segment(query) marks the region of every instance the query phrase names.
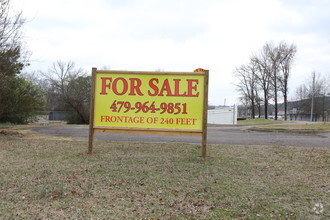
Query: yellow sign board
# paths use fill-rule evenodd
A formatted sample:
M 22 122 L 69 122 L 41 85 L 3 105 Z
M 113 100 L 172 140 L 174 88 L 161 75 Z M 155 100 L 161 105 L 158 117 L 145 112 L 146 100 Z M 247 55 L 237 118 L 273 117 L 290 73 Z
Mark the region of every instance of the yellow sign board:
M 206 141 L 208 82 L 208 71 L 200 68 L 193 72 L 150 72 L 128 71 L 120 71 L 98 70 L 93 67 L 92 74 L 91 111 L 89 135 L 89 148 L 88 152 L 92 154 L 92 149 L 94 132 L 144 133 L 151 134 L 166 134 L 203 136 L 203 150 L 202 156 L 205 157 L 206 151 Z
M 203 118 L 204 75 L 180 75 L 142 74 L 126 73 L 124 74 L 119 72 L 107 73 L 100 72 L 96 76 L 94 122 L 94 126 L 129 127 L 172 129 L 192 129 L 202 130 Z

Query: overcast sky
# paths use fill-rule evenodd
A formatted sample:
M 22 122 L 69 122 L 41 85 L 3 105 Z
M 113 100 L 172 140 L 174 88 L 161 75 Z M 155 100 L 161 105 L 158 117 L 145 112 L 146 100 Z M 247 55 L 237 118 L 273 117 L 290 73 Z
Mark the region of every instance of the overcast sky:
M 31 64 L 27 71 L 40 70 L 46 71 L 51 64 L 58 60 L 66 61 L 71 60 L 75 62 L 77 67 L 82 67 L 90 73 L 92 67 L 101 68 L 105 66 L 110 70 L 169 71 L 192 71 L 199 67 L 210 70 L 210 78 L 209 99 L 212 104 L 224 104 L 225 98 L 227 106 L 238 102 L 233 71 L 237 66 L 247 63 L 251 54 L 259 51 L 266 42 L 272 42 L 277 43 L 282 40 L 297 45 L 298 51 L 290 80 L 290 97 L 294 97 L 294 90 L 300 84 L 314 71 L 324 74 L 330 74 L 330 0 L 146 0 L 12 0 L 13 7 L 17 10 L 22 10 L 25 18 L 29 21 L 24 27 L 25 39 L 28 49 L 32 51 Z

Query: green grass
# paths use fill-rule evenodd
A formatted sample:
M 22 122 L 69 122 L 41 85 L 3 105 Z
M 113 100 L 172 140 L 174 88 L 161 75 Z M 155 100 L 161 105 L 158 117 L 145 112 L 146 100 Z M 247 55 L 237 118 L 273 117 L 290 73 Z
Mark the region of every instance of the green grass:
M 238 125 L 257 125 L 274 124 L 283 123 L 283 121 L 272 120 L 266 119 L 251 119 L 249 120 L 238 120 Z
M 212 157 L 205 160 L 200 159 L 200 146 L 195 144 L 153 143 L 128 143 L 96 142 L 94 146 L 95 154 L 91 156 L 85 155 L 88 143 L 75 141 L 28 140 L 0 135 L 0 219 L 166 219 L 327 219 L 329 215 L 329 164 L 330 152 L 329 148 L 299 148 L 289 147 L 208 145 L 208 154 Z M 312 209 L 320 202 L 324 210 L 320 213 Z
M 322 123 L 304 124 L 289 124 L 271 125 L 257 126 L 253 127 L 256 128 L 266 130 L 285 131 L 291 131 L 293 132 L 298 131 L 296 132 L 303 131 L 310 131 L 314 132 L 321 131 L 330 131 L 330 123 L 328 122 L 326 123 Z
M 10 128 L 14 126 L 14 124 L 10 123 L 6 122 L 8 123 L 0 123 L 0 129 L 5 129 Z

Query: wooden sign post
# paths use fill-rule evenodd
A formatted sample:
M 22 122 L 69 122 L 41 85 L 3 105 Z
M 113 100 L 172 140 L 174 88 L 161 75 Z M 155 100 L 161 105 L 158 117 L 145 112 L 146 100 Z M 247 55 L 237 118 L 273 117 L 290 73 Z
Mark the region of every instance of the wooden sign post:
M 208 83 L 209 70 L 198 69 L 194 72 L 152 72 L 130 71 L 121 71 L 99 70 L 92 68 L 92 82 L 90 116 L 88 154 L 92 154 L 93 150 L 93 146 L 94 132 L 132 133 L 151 134 L 202 136 L 202 157 L 206 158 L 207 128 Z

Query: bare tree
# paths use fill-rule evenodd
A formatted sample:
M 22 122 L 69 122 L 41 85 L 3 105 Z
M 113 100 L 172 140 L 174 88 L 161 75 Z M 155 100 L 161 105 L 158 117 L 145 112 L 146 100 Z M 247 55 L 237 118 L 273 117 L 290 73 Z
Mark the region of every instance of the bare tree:
M 270 70 L 271 78 L 271 82 L 274 94 L 275 112 L 275 120 L 279 119 L 278 118 L 278 76 L 279 68 L 281 61 L 281 56 L 280 52 L 279 47 L 273 45 L 275 44 L 271 43 L 267 43 L 264 45 L 265 49 L 266 57 L 270 58 L 269 59 L 268 63 Z
M 3 97 L 1 96 L 6 92 L 1 90 L 9 85 L 6 84 L 10 77 L 15 77 L 21 70 L 23 66 L 19 61 L 20 56 L 21 52 L 20 49 L 21 29 L 24 23 L 21 12 L 15 15 L 11 11 L 10 0 L 0 0 L 0 105 L 4 106 L 6 104 L 2 102 Z M 1 114 L 1 106 L 0 108 L 0 116 Z
M 54 96 L 63 101 L 70 110 L 77 114 L 79 122 L 88 123 L 89 118 L 88 114 L 90 87 L 90 78 L 88 78 L 86 72 L 81 68 L 76 68 L 74 62 L 70 61 L 66 62 L 58 61 L 52 65 L 47 72 L 43 74 L 49 82 L 49 90 L 52 94 L 54 98 Z
M 10 0 L 0 0 L 0 46 L 1 50 L 5 49 L 6 50 L 15 48 L 18 45 L 20 45 L 21 35 L 22 37 L 21 29 L 25 21 L 22 16 L 22 12 L 20 12 L 14 15 L 12 15 L 11 11 Z
M 238 112 L 239 117 L 248 117 L 248 115 L 250 115 L 249 111 L 250 103 L 248 98 L 244 96 L 240 96 L 242 97 L 239 97 L 239 100 L 242 105 L 242 106 L 239 107 Z
M 28 83 L 18 77 L 25 65 L 27 65 L 27 61 L 26 52 L 23 52 L 22 45 L 22 28 L 25 22 L 22 16 L 22 12 L 15 12 L 12 8 L 10 4 L 10 0 L 0 0 L 0 120 L 5 115 L 9 115 L 14 112 L 10 110 L 13 103 L 22 101 L 23 96 L 13 96 L 14 93 L 17 92 L 18 84 L 22 86 L 24 85 L 29 86 Z M 18 112 L 10 118 L 14 119 L 18 114 L 22 114 L 26 109 L 21 108 L 22 112 Z M 35 88 L 32 85 L 31 88 Z
M 285 42 L 281 42 L 278 47 L 279 47 L 280 59 L 280 69 L 277 79 L 278 77 L 279 85 L 279 90 L 282 92 L 284 100 L 284 119 L 287 120 L 287 112 L 288 92 L 288 82 L 291 70 L 296 52 L 297 52 L 297 47 L 293 43 L 290 45 L 286 44 Z
M 256 80 L 263 92 L 264 108 L 264 113 L 266 120 L 268 117 L 268 107 L 270 96 L 270 92 L 272 88 L 271 80 L 272 74 L 272 68 L 269 57 L 268 58 L 269 53 L 269 49 L 268 46 L 264 46 L 262 50 L 259 55 L 253 55 L 251 58 L 251 62 L 252 62 L 256 65 L 257 69 L 256 74 Z
M 255 116 L 256 102 L 256 96 L 255 94 L 257 90 L 256 77 L 256 71 L 257 71 L 255 63 L 251 62 L 250 64 L 246 65 L 242 65 L 235 70 L 234 73 L 235 77 L 238 79 L 238 83 L 236 85 L 238 89 L 238 90 L 242 95 L 242 96 L 246 98 L 245 100 L 248 100 L 251 110 L 251 116 L 254 120 Z
M 252 107 L 252 115 L 255 116 L 255 107 L 257 107 L 259 111 L 259 118 L 261 114 L 261 101 L 264 101 L 264 114 L 266 119 L 268 118 L 269 108 L 269 100 L 274 99 L 275 106 L 275 120 L 278 120 L 278 102 L 280 91 L 283 95 L 285 104 L 285 119 L 287 119 L 286 113 L 287 109 L 288 81 L 291 70 L 294 57 L 296 53 L 296 46 L 293 44 L 289 45 L 283 41 L 276 45 L 272 43 L 265 43 L 260 52 L 251 56 L 250 61 L 248 65 L 242 65 L 234 70 L 234 74 L 238 80 L 237 87 L 241 94 L 249 99 Z M 263 96 L 263 100 L 259 94 L 259 90 L 262 90 Z
M 274 99 L 275 115 L 275 120 L 279 119 L 278 118 L 278 96 L 279 91 L 282 92 L 284 98 L 285 114 L 285 119 L 287 119 L 286 113 L 287 111 L 287 103 L 288 83 L 289 75 L 291 71 L 293 60 L 296 53 L 296 46 L 292 43 L 289 47 L 287 43 L 282 41 L 276 46 L 272 43 L 266 43 L 263 47 L 259 55 L 255 55 L 250 59 L 257 64 L 258 68 L 257 77 L 258 83 L 262 89 L 264 94 L 265 114 L 266 119 L 268 115 L 268 103 L 271 97 L 275 98 Z
M 307 98 L 306 90 L 306 86 L 303 84 L 296 88 L 295 97 L 296 95 L 296 100 L 292 102 L 293 104 L 293 110 L 292 108 L 290 115 L 291 113 L 291 120 L 294 116 L 294 120 L 297 120 L 298 116 L 302 117 L 303 110 L 305 105 L 305 101 Z
M 288 80 L 294 56 L 296 52 L 296 47 L 292 44 L 290 47 L 283 41 L 276 45 L 272 43 L 266 43 L 264 46 L 263 52 L 268 60 L 264 58 L 265 64 L 263 65 L 268 66 L 269 72 L 271 76 L 271 80 L 273 95 L 274 95 L 275 119 L 276 121 L 278 118 L 278 92 L 280 91 L 283 93 L 285 106 L 285 112 L 286 112 L 286 108 L 288 85 Z M 286 113 L 285 114 L 285 120 L 286 118 Z
M 327 84 L 326 78 L 320 74 L 313 71 L 310 76 L 311 77 L 307 79 L 305 83 L 299 86 L 298 89 L 299 97 L 301 105 L 301 112 L 304 112 L 305 115 L 310 114 L 311 116 L 311 120 L 315 122 L 318 118 L 322 116 L 324 118 L 325 113 L 324 113 L 327 109 L 326 96 Z
M 259 94 L 259 89 L 260 89 L 257 85 L 255 88 L 255 97 L 256 105 L 258 112 L 258 118 L 261 118 L 262 106 L 262 101 L 263 101 Z

